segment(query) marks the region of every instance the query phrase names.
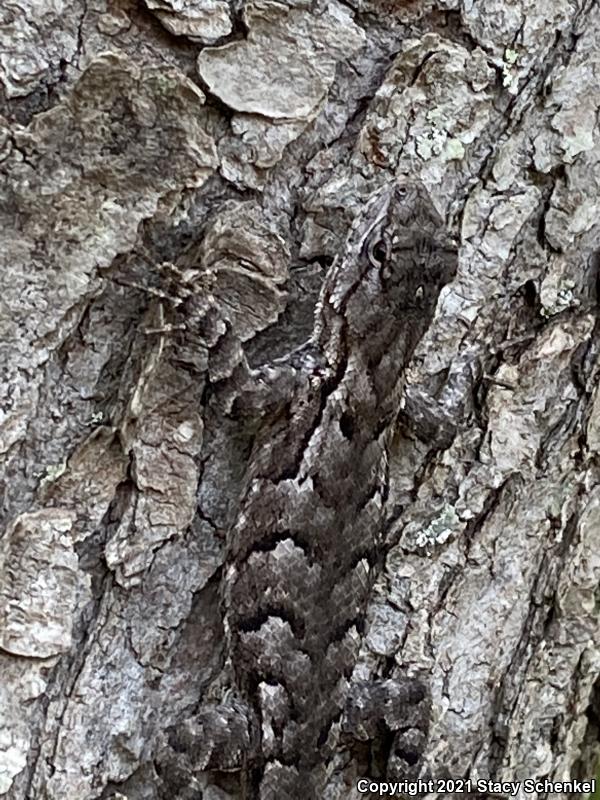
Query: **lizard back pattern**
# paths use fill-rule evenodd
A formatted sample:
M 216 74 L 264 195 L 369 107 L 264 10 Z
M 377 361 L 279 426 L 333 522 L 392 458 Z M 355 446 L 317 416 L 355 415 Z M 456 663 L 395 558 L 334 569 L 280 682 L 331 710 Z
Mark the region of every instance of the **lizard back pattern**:
M 349 234 L 344 257 L 329 269 L 316 310 L 313 336 L 307 345 L 305 362 L 300 356 L 296 385 L 284 409 L 262 423 L 251 454 L 239 515 L 229 540 L 226 602 L 232 664 L 237 690 L 254 711 L 258 749 L 247 757 L 243 784 L 246 798 L 320 798 L 328 760 L 336 745 L 340 719 L 364 630 L 366 606 L 375 566 L 386 546 L 381 539 L 383 513 L 388 494 L 387 449 L 397 414 L 405 368 L 432 319 L 441 289 L 455 275 L 457 254 L 425 189 L 420 184 L 392 184 L 371 195 Z

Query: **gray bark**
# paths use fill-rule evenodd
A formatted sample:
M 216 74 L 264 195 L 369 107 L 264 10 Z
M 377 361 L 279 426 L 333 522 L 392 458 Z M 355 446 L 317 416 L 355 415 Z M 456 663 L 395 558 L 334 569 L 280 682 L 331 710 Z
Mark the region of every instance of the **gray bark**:
M 164 764 L 170 740 L 227 681 L 228 634 L 222 602 L 227 556 L 256 442 L 276 404 L 293 395 L 285 379 L 269 389 L 278 365 L 311 337 L 320 288 L 342 256 L 353 221 L 376 190 L 403 179 L 420 180 L 458 249 L 458 268 L 407 368 L 387 463 L 388 497 L 378 531 L 382 543 L 352 681 L 374 683 L 397 671 L 426 681 L 432 709 L 418 767 L 423 775 L 503 780 L 592 778 L 599 755 L 600 412 L 598 315 L 600 10 L 595 2 L 547 0 L 543 3 L 455 0 L 320 2 L 134 0 L 16 0 L 0 9 L 0 253 L 3 285 L 0 300 L 0 436 L 2 504 L 0 567 L 0 796 L 11 800 L 240 798 L 237 766 L 206 769 L 187 760 L 176 780 Z M 369 774 L 359 752 L 340 741 L 323 796 L 358 799 L 356 778 Z M 207 328 L 190 325 L 190 297 Z M 563 792 L 535 792 L 532 799 L 566 796 Z M 255 378 L 250 392 L 239 367 Z

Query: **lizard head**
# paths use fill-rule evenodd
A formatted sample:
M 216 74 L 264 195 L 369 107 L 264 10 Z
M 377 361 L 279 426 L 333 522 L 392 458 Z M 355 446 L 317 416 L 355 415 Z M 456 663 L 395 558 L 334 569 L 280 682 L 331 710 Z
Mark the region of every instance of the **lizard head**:
M 354 341 L 368 362 L 378 363 L 386 353 L 388 359 L 400 364 L 408 358 L 433 318 L 441 289 L 454 277 L 457 265 L 457 249 L 424 186 L 419 183 L 402 181 L 386 185 L 371 195 L 357 216 L 347 239 L 344 257 L 328 272 L 317 309 L 314 338 L 323 349 L 332 364 L 340 360 L 340 349 L 348 348 Z M 349 335 L 344 339 L 344 329 Z
M 370 196 L 349 237 L 347 258 L 341 265 L 338 280 L 344 275 L 346 289 L 344 314 L 353 339 L 365 341 L 364 352 L 369 353 L 368 360 L 377 360 L 386 352 L 400 360 L 408 358 L 433 318 L 441 289 L 455 276 L 457 264 L 457 249 L 425 188 L 417 182 L 403 182 L 389 185 Z M 332 295 L 340 297 L 341 293 L 333 291 Z
M 434 207 L 431 199 L 422 184 L 404 182 L 392 185 L 381 197 L 381 210 L 373 219 L 373 223 L 364 235 L 361 251 L 362 258 L 376 274 L 369 276 L 371 280 L 376 276 L 382 298 L 396 312 L 418 317 L 424 321 L 429 321 L 434 313 L 440 291 L 455 276 L 457 264 L 457 250 L 447 233 L 442 220 Z

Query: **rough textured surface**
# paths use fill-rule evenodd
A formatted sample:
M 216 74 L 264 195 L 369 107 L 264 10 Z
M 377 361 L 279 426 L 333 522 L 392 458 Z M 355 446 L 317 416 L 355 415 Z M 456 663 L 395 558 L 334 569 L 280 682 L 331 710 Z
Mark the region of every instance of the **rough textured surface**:
M 201 0 L 197 2 L 186 0 L 146 0 L 147 7 L 153 11 L 167 30 L 176 35 L 184 36 L 205 43 L 212 43 L 220 38 L 229 34 L 232 28 L 229 4 L 221 0 Z
M 270 794 L 357 800 L 356 777 L 588 778 L 599 757 L 600 418 L 598 308 L 600 147 L 598 138 L 600 10 L 592 2 L 473 2 L 466 0 L 235 1 L 105 0 L 34 2 L 11 0 L 0 9 L 0 488 L 0 796 L 10 799 L 226 800 Z M 432 309 L 385 334 L 405 296 L 357 294 L 344 360 L 336 361 L 343 326 L 324 310 L 357 266 L 391 264 L 386 237 L 352 250 L 375 199 L 405 180 L 425 187 L 417 205 L 457 256 L 457 270 Z M 344 608 L 332 660 L 320 650 L 336 607 Z M 307 698 L 324 699 L 313 716 L 302 704 Z M 554 800 L 564 794 L 539 793 L 526 800 Z M 402 351 L 407 325 L 415 341 Z M 314 694 L 299 692 L 303 674 Z M 290 697 L 299 713 L 290 725 Z M 299 795 L 294 772 L 306 777 Z

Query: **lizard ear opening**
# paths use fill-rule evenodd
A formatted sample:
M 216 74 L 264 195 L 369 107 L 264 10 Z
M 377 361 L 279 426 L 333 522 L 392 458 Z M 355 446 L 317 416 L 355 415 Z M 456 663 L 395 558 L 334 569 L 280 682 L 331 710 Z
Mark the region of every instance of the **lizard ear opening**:
M 382 267 L 388 259 L 390 254 L 390 249 L 389 242 L 384 238 L 379 238 L 370 245 L 368 249 L 368 255 L 370 263 L 376 267 Z

